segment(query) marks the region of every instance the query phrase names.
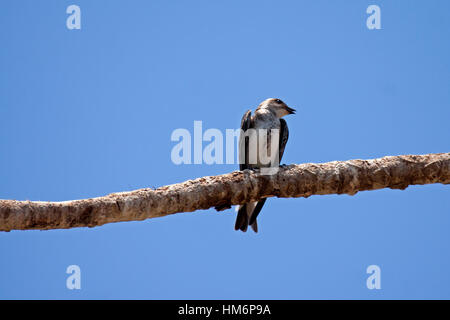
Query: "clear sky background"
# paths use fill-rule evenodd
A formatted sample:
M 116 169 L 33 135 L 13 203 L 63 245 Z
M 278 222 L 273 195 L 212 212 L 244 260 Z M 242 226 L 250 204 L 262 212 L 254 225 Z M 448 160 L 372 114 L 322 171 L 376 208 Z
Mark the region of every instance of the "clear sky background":
M 236 170 L 238 165 L 175 165 L 170 158 L 172 148 L 171 133 L 179 127 L 193 131 L 194 120 L 202 120 L 204 129 L 238 128 L 242 114 L 268 97 L 277 97 L 298 110 L 296 115 L 286 117 L 291 132 L 283 163 L 295 163 L 374 158 L 389 155 L 449 152 L 450 130 L 450 1 L 431 1 L 330 1 L 30 1 L 6 0 L 0 5 L 0 199 L 58 201 L 87 198 L 146 187 L 157 187 L 208 175 L 216 175 Z M 385 190 L 361 192 L 354 196 L 336 195 L 291 199 L 270 198 L 259 217 L 259 234 L 234 232 L 235 210 L 217 213 L 212 209 L 137 222 L 114 223 L 94 228 L 0 233 L 0 299 L 32 298 L 49 299 L 133 298 L 138 299 L 288 299 L 318 298 L 335 299 L 450 298 L 450 187 L 442 185 L 412 186 L 405 190 Z M 81 7 L 81 30 L 66 29 L 66 8 L 73 3 Z M 81 290 L 66 289 L 66 267 L 75 264 L 81 267 Z M 368 30 L 366 8 L 373 3 L 381 7 L 381 30 Z M 368 290 L 366 267 L 375 264 L 381 268 L 381 290 Z

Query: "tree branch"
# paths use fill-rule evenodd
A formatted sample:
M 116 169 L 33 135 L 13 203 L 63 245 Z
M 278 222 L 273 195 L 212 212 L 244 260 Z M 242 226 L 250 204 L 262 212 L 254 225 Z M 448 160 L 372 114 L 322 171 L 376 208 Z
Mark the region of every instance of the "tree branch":
M 39 229 L 60 229 L 78 227 L 93 227 L 113 222 L 143 220 L 181 212 L 187 212 L 214 207 L 227 207 L 267 197 L 308 197 L 312 195 L 339 194 L 353 195 L 360 191 L 386 188 L 403 189 L 410 185 L 419 185 L 435 183 L 450 184 L 450 153 L 439 154 L 394 156 L 370 160 L 335 161 L 321 164 L 304 164 L 281 167 L 277 174 L 267 176 L 250 171 L 237 171 L 222 175 L 205 177 L 155 189 L 143 189 L 127 192 L 116 193 L 92 199 L 55 202 L 0 200 L 0 231 Z

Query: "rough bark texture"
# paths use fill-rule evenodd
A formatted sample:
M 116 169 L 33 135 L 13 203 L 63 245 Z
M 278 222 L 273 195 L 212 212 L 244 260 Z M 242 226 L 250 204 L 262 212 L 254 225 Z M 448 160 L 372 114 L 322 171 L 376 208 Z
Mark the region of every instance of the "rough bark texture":
M 205 177 L 155 189 L 142 189 L 129 192 L 116 193 L 97 198 L 60 202 L 44 202 L 0 200 L 0 231 L 36 229 L 55 229 L 79 227 L 93 227 L 113 222 L 141 220 L 182 212 L 188 212 L 218 206 L 224 207 L 258 200 L 265 197 L 308 197 L 312 195 L 339 194 L 353 195 L 360 191 L 385 188 L 404 189 L 410 185 L 419 185 L 435 183 L 450 184 L 450 152 L 439 154 L 392 156 L 369 160 L 336 161 L 320 164 L 310 164 L 292 165 L 281 168 L 277 174 L 266 176 L 250 171 L 237 171 L 224 175 Z

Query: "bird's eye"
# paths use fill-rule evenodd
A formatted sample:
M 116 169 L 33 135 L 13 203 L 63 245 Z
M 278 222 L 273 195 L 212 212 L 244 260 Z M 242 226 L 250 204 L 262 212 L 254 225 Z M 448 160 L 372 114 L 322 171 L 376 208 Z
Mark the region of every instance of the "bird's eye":
M 280 99 L 276 99 L 277 104 L 278 103 L 282 103 L 282 102 Z

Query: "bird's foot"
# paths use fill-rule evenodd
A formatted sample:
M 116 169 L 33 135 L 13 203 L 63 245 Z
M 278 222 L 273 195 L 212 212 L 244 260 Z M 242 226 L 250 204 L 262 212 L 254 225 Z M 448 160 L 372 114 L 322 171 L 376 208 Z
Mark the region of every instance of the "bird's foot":
M 260 172 L 260 168 L 248 168 L 244 170 L 244 172 L 251 173 L 258 173 Z
M 227 204 L 223 204 L 215 206 L 216 211 L 223 211 L 231 208 L 231 205 Z

